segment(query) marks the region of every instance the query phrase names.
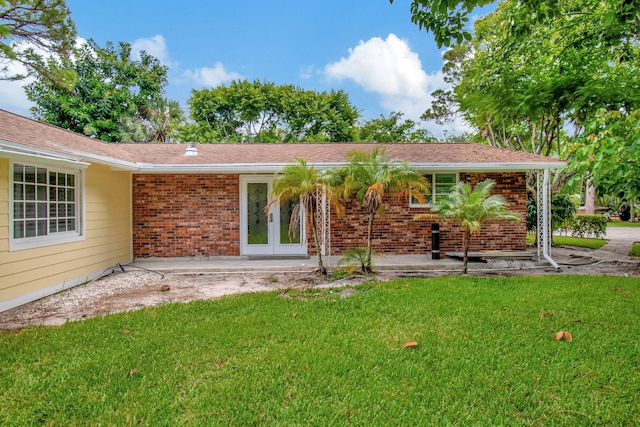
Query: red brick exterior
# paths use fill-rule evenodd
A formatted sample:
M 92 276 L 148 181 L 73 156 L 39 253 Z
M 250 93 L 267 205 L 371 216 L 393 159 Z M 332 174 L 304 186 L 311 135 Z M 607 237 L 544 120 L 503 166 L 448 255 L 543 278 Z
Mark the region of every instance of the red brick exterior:
M 386 211 L 376 216 L 374 224 L 373 251 L 382 254 L 422 254 L 431 250 L 431 225 L 435 222 L 440 223 L 440 251 L 462 251 L 462 229 L 449 221 L 437 218 L 414 220 L 414 215 L 429 212 L 428 208 L 410 208 L 407 196 L 400 198 L 387 198 L 384 202 Z M 495 179 L 494 193 L 503 195 L 509 203 L 509 209 L 522 215 L 523 222 L 508 222 L 488 223 L 483 226 L 482 234 L 472 237 L 470 250 L 526 250 L 526 224 L 524 220 L 526 211 L 526 173 L 487 173 L 477 174 L 459 173 L 459 179 L 474 184 L 487 178 Z M 331 254 L 340 254 L 346 249 L 359 246 L 366 247 L 368 217 L 362 208 L 354 201 L 348 204 L 344 218 L 338 218 L 332 214 L 331 223 Z
M 133 248 L 135 257 L 199 257 L 240 255 L 239 210 L 239 176 L 223 174 L 168 174 L 164 175 L 148 174 L 133 175 Z
M 133 176 L 133 231 L 134 253 L 135 257 L 187 257 L 232 256 L 240 255 L 239 214 L 240 210 L 239 175 L 211 174 L 169 175 L 141 174 Z M 447 221 L 438 219 L 417 221 L 413 219 L 415 214 L 428 212 L 427 208 L 410 208 L 407 196 L 400 198 L 385 200 L 385 212 L 376 216 L 374 227 L 373 248 L 375 252 L 383 254 L 422 254 L 431 250 L 431 223 L 436 222 L 440 223 L 441 251 L 460 251 L 462 234 L 459 227 Z M 474 184 L 488 177 L 496 181 L 495 193 L 503 195 L 509 203 L 509 209 L 522 215 L 523 221 L 491 223 L 484 225 L 482 233 L 472 238 L 471 250 L 525 250 L 526 225 L 524 220 L 526 211 L 526 173 L 484 173 L 480 174 L 460 173 L 459 179 Z M 366 245 L 367 217 L 358 203 L 352 202 L 348 205 L 345 217 L 337 218 L 332 212 L 331 225 L 331 253 L 341 255 L 345 249 Z M 312 238 L 309 232 L 309 254 L 315 254 Z

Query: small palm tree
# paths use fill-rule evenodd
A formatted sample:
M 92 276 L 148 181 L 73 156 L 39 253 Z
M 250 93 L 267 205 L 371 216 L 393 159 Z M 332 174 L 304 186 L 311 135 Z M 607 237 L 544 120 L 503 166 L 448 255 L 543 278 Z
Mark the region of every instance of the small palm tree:
M 387 192 L 397 196 L 406 195 L 411 196 L 424 203 L 424 194 L 428 188 L 428 184 L 424 176 L 411 167 L 406 161 L 389 161 L 384 150 L 380 151 L 377 146 L 372 152 L 356 151 L 350 152 L 347 157 L 349 164 L 335 173 L 332 182 L 337 185 L 342 196 L 347 200 L 354 195 L 365 209 L 368 216 L 367 239 L 367 251 L 362 268 L 363 272 L 372 273 L 372 239 L 374 222 L 376 214 L 382 212 L 384 208 L 383 199 Z
M 507 202 L 501 195 L 489 195 L 495 184 L 494 180 L 488 179 L 479 183 L 472 189 L 470 184 L 461 181 L 455 185 L 452 192 L 445 196 L 439 197 L 432 208 L 441 217 L 448 218 L 460 223 L 463 229 L 463 274 L 467 274 L 468 258 L 468 251 L 472 235 L 480 234 L 483 223 L 494 220 L 502 220 L 521 221 L 520 215 L 507 209 Z M 432 215 L 417 215 L 416 218 L 420 218 Z
M 323 264 L 322 255 L 319 245 L 319 240 L 317 219 L 319 212 L 319 202 L 318 197 L 325 194 L 328 200 L 333 203 L 339 213 L 341 209 L 339 204 L 335 203 L 332 190 L 326 183 L 325 176 L 312 166 L 308 166 L 305 160 L 299 158 L 296 163 L 285 166 L 274 180 L 272 187 L 272 193 L 275 198 L 264 208 L 267 213 L 275 203 L 281 203 L 289 201 L 297 202 L 291 216 L 289 227 L 289 234 L 292 235 L 298 227 L 298 219 L 300 215 L 300 206 L 304 207 L 304 211 L 309 217 L 316 251 L 318 259 L 318 267 L 321 274 L 326 275 L 327 271 Z

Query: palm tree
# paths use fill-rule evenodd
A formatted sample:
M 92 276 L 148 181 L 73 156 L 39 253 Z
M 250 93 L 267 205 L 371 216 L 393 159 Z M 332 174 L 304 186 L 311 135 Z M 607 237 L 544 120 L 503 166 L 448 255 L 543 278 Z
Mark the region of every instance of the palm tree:
M 447 195 L 437 198 L 432 209 L 441 217 L 448 218 L 460 223 L 463 229 L 463 274 L 467 274 L 468 258 L 468 253 L 471 237 L 480 233 L 484 222 L 496 220 L 504 220 L 521 221 L 520 215 L 507 209 L 507 201 L 500 195 L 489 195 L 495 184 L 494 180 L 488 179 L 479 183 L 472 189 L 470 184 L 461 181 L 454 186 L 452 192 Z M 429 216 L 424 214 L 415 216 L 419 218 Z
M 171 134 L 174 126 L 184 121 L 184 114 L 178 101 L 172 100 L 165 98 L 153 100 L 140 107 L 137 116 L 124 118 L 120 126 L 121 142 L 159 142 L 164 143 L 171 142 Z
M 286 165 L 274 180 L 272 186 L 272 193 L 275 198 L 265 207 L 267 213 L 275 203 L 281 203 L 289 201 L 297 202 L 291 216 L 289 227 L 289 234 L 292 235 L 298 227 L 298 219 L 300 215 L 300 207 L 304 207 L 304 211 L 309 217 L 316 251 L 318 259 L 318 268 L 321 274 L 326 275 L 327 271 L 323 264 L 322 255 L 319 245 L 319 240 L 317 219 L 319 212 L 319 196 L 326 195 L 328 201 L 332 202 L 338 213 L 342 210 L 340 205 L 334 202 L 333 191 L 326 183 L 325 176 L 312 166 L 308 166 L 305 160 L 299 158 L 296 163 Z
M 387 191 L 396 196 L 407 195 L 411 196 L 424 203 L 424 194 L 428 188 L 428 184 L 424 176 L 411 167 L 407 162 L 394 160 L 390 162 L 384 150 L 380 151 L 377 146 L 371 153 L 356 150 L 348 153 L 347 157 L 349 164 L 335 173 L 334 181 L 343 197 L 348 200 L 353 194 L 364 208 L 368 216 L 367 241 L 367 250 L 366 257 L 361 269 L 366 273 L 372 272 L 372 243 L 373 227 L 376 214 L 382 212 L 384 208 L 383 199 Z

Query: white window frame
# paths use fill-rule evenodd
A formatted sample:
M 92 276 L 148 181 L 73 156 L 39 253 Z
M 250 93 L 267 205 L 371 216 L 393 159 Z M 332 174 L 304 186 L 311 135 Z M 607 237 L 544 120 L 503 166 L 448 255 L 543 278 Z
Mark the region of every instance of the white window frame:
M 85 240 L 85 221 L 84 188 L 85 174 L 82 165 L 76 168 L 57 164 L 51 161 L 36 161 L 19 159 L 10 161 L 9 168 L 9 251 L 15 251 L 69 243 Z M 20 165 L 46 169 L 46 182 L 47 194 L 46 198 L 47 210 L 46 216 L 47 226 L 45 235 L 29 237 L 14 237 L 14 220 L 21 220 L 14 218 L 15 199 L 14 190 L 14 165 Z M 74 176 L 75 202 L 75 231 L 50 232 L 50 203 L 49 190 L 51 186 L 49 180 L 50 172 L 62 173 Z
M 457 184 L 459 181 L 459 173 L 455 172 L 421 172 L 424 177 L 430 177 L 430 183 L 429 194 L 425 195 L 425 199 L 426 203 L 422 204 L 415 201 L 413 197 L 410 197 L 409 206 L 412 207 L 431 207 L 435 203 L 437 195 L 434 189 L 437 184 L 437 175 L 455 175 L 455 181 L 453 185 Z

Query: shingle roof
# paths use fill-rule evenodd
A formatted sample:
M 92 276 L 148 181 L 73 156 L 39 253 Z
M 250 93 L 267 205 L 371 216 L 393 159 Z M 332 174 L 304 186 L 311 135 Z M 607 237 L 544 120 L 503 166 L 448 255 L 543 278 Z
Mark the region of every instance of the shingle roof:
M 233 171 L 272 171 L 301 157 L 311 164 L 335 164 L 344 162 L 347 153 L 354 150 L 371 151 L 376 146 L 385 150 L 391 160 L 403 160 L 424 168 L 491 170 L 516 170 L 558 168 L 565 164 L 553 158 L 478 144 L 462 143 L 414 143 L 410 144 L 390 143 L 385 144 L 345 143 L 265 144 L 198 144 L 196 156 L 185 156 L 186 144 L 114 144 L 100 141 L 5 111 L 0 109 L 0 153 L 9 149 L 1 143 L 11 143 L 11 148 L 32 149 L 36 152 L 51 152 L 85 161 L 109 164 L 136 171 Z

